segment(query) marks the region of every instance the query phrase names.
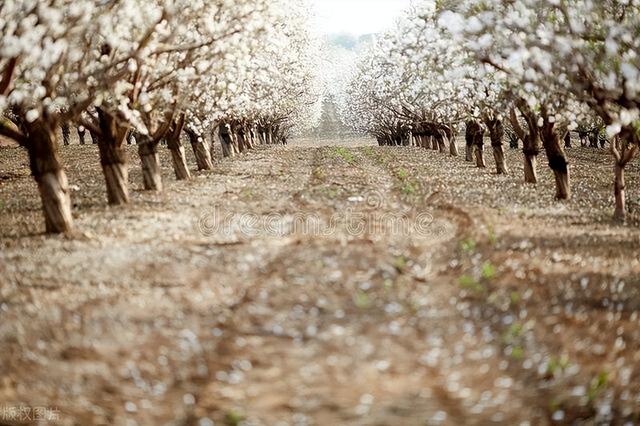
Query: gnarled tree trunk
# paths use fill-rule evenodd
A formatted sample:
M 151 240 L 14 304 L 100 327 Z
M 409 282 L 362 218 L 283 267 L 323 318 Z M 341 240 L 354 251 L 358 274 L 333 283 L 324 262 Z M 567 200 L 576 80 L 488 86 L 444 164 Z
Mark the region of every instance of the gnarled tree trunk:
M 274 136 L 274 132 L 272 127 L 270 125 L 267 129 L 267 144 L 273 144 L 275 143 Z
M 255 134 L 252 127 L 247 126 L 246 131 L 248 148 L 250 149 L 254 149 L 256 145 L 255 140 Z
M 572 148 L 571 133 L 570 131 L 567 131 L 564 138 L 565 148 Z
M 182 145 L 170 149 L 174 171 L 177 180 L 190 180 L 191 176 L 186 160 L 185 150 Z
M 496 166 L 496 170 L 497 174 L 508 174 L 508 169 L 506 165 L 503 147 L 504 127 L 502 121 L 499 119 L 493 118 L 489 118 L 484 121 L 489 131 L 490 139 Z
M 446 140 L 448 140 L 449 146 L 449 152 L 451 156 L 453 156 L 457 157 L 459 154 L 459 152 L 457 147 L 455 134 L 453 132 L 450 128 L 448 128 L 444 130 Z
M 138 152 L 140 156 L 143 180 L 143 185 L 145 190 L 162 192 L 163 188 L 158 150 L 158 143 L 153 141 L 150 137 L 143 137 L 138 142 Z
M 625 168 L 617 160 L 614 165 L 614 190 L 615 202 L 614 219 L 620 221 L 624 222 L 626 219 L 626 195 L 625 191 L 626 187 L 625 176 Z
M 524 175 L 526 183 L 537 184 L 537 156 L 539 153 L 539 132 L 536 118 L 525 103 L 520 103 L 519 108 L 521 113 L 526 120 L 528 132 L 523 129 L 516 115 L 515 109 L 510 109 L 510 121 L 516 134 L 523 142 L 524 166 Z
M 101 164 L 105 178 L 108 201 L 110 205 L 120 205 L 129 203 L 127 154 L 124 144 L 126 138 L 129 132 L 129 128 L 121 123 L 112 115 L 98 109 L 98 118 L 100 130 L 100 134 L 98 137 L 98 144 Z
M 440 132 L 438 132 L 437 139 L 438 146 L 439 148 L 439 152 L 443 154 L 447 153 L 447 147 L 444 134 Z
M 219 128 L 219 136 L 223 154 L 223 157 L 233 157 L 234 155 L 233 145 L 230 126 L 227 124 L 221 124 Z
M 209 143 L 193 129 L 186 127 L 185 132 L 189 138 L 195 157 L 198 169 L 208 171 L 213 170 L 213 164 L 211 156 Z
M 530 183 L 537 184 L 537 154 L 532 153 L 525 150 L 524 155 L 524 175 L 526 183 Z
M 24 145 L 28 151 L 31 172 L 38 186 L 45 220 L 46 233 L 64 233 L 72 230 L 73 224 L 69 187 L 66 175 L 61 166 L 57 153 L 58 145 L 55 125 L 49 125 L 44 122 L 37 121 L 27 125 L 27 137 Z
M 611 141 L 611 149 L 614 159 L 614 190 L 615 202 L 614 219 L 621 222 L 625 222 L 627 213 L 626 208 L 626 194 L 625 169 L 627 165 L 635 156 L 639 146 L 617 137 Z M 631 132 L 636 131 L 633 128 Z
M 467 161 L 474 159 L 468 156 L 475 154 L 476 166 L 479 168 L 485 168 L 486 166 L 484 159 L 484 131 L 480 123 L 475 120 L 469 120 L 466 124 L 466 136 L 467 152 L 466 151 Z
M 469 162 L 473 162 L 474 152 L 474 143 L 475 133 L 477 130 L 477 122 L 470 120 L 466 122 L 465 139 L 465 161 Z
M 237 134 L 236 132 L 238 142 L 238 146 L 240 153 L 245 153 L 247 152 L 249 148 L 247 139 L 247 135 L 243 126 L 239 125 L 238 127 Z
M 166 138 L 167 146 L 171 153 L 174 172 L 177 180 L 189 180 L 191 177 L 190 172 L 187 165 L 185 151 L 181 141 L 181 135 L 185 122 L 185 114 L 181 114 L 179 118 L 173 120 L 169 129 L 165 137 Z
M 554 173 L 556 184 L 556 199 L 561 200 L 565 200 L 570 198 L 570 184 L 568 163 L 559 136 L 555 130 L 555 123 L 550 122 L 547 116 L 543 109 L 543 124 L 541 132 L 541 137 L 543 145 L 549 161 L 549 166 Z
M 70 125 L 67 123 L 63 123 L 61 127 L 63 139 L 63 144 L 66 146 L 70 145 Z
M 85 145 L 85 139 L 86 131 L 84 127 L 82 126 L 78 126 L 77 128 L 77 132 L 80 146 L 81 145 Z

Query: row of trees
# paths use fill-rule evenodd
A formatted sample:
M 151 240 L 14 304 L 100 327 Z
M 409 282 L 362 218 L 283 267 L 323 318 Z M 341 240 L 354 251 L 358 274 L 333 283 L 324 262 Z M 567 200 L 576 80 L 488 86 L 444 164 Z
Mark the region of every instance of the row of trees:
M 636 0 L 489 0 L 437 1 L 427 0 L 410 10 L 397 26 L 382 36 L 360 59 L 341 103 L 341 114 L 345 122 L 373 135 L 383 144 L 395 144 L 412 139 L 425 146 L 435 146 L 456 156 L 455 134 L 465 128 L 467 161 L 475 159 L 478 167 L 484 167 L 484 135 L 489 136 L 498 174 L 508 172 L 503 150 L 504 133 L 522 141 L 525 182 L 537 183 L 537 155 L 544 149 L 556 179 L 557 199 L 570 198 L 569 162 L 564 149 L 568 133 L 601 126 L 610 140 L 615 164 L 615 217 L 623 220 L 625 216 L 625 192 L 624 169 L 636 154 L 640 139 L 640 1 Z
M 143 171 L 145 189 L 162 190 L 158 153 L 159 142 L 164 140 L 172 155 L 177 179 L 190 178 L 180 137 L 185 132 L 193 146 L 199 169 L 212 169 L 209 139 L 214 134 L 221 139 L 225 156 L 240 152 L 258 143 L 281 143 L 290 132 L 317 121 L 320 113 L 320 85 L 317 73 L 316 42 L 307 31 L 307 8 L 303 1 L 273 0 L 137 0 L 96 2 L 92 0 L 6 0 L 0 4 L 0 135 L 14 140 L 28 151 L 32 174 L 40 190 L 47 232 L 67 232 L 73 227 L 67 179 L 58 152 L 57 128 L 61 126 L 82 126 L 97 141 L 109 204 L 129 203 L 126 141 L 134 134 Z

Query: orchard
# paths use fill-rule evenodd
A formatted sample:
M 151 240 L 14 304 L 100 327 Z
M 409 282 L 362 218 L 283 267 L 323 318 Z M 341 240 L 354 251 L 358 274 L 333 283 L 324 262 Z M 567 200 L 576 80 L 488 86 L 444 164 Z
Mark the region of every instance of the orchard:
M 405 16 L 394 29 L 384 34 L 362 59 L 343 100 L 343 117 L 355 128 L 375 136 L 382 145 L 412 144 L 458 155 L 455 135 L 465 129 L 466 161 L 475 161 L 478 167 L 485 167 L 483 134 L 489 135 L 497 174 L 507 173 L 503 150 L 506 125 L 523 148 L 524 181 L 535 184 L 537 180 L 537 157 L 543 147 L 556 180 L 556 199 L 565 200 L 571 196 L 569 159 L 564 149 L 565 143 L 578 129 L 589 129 L 607 138 L 614 161 L 615 219 L 625 220 L 625 167 L 635 157 L 640 141 L 640 59 L 639 54 L 640 4 L 634 1 L 497 1 L 426 2 Z
M 0 134 L 17 142 L 29 152 L 31 171 L 40 192 L 47 232 L 69 232 L 73 227 L 67 178 L 58 154 L 57 128 L 61 126 L 82 126 L 97 140 L 109 204 L 129 203 L 127 155 L 122 148 L 130 133 L 135 134 L 144 175 L 145 190 L 162 190 L 157 154 L 159 142 L 163 139 L 171 152 L 176 178 L 184 180 L 190 177 L 180 139 L 183 129 L 190 136 L 201 169 L 211 169 L 208 136 L 217 130 L 222 137 L 226 155 L 234 155 L 260 143 L 279 143 L 285 140 L 293 127 L 313 124 L 317 91 L 311 51 L 314 42 L 306 31 L 304 9 L 295 2 L 235 2 L 233 7 L 226 7 L 228 2 L 152 1 L 107 2 L 102 6 L 93 1 L 54 1 L 49 3 L 35 1 L 8 1 L 2 5 L 2 37 L 0 48 L 2 75 L 0 105 L 3 116 Z
M 640 0 L 0 0 L 0 425 L 417 425 L 640 425 L 640 23 Z

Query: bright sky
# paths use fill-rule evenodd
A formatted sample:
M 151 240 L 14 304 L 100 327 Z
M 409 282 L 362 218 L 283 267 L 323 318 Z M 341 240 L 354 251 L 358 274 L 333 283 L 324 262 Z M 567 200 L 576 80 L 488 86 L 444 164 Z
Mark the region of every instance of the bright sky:
M 310 0 L 315 8 L 319 30 L 323 33 L 349 33 L 357 35 L 379 32 L 391 26 L 396 18 L 411 5 L 411 0 Z

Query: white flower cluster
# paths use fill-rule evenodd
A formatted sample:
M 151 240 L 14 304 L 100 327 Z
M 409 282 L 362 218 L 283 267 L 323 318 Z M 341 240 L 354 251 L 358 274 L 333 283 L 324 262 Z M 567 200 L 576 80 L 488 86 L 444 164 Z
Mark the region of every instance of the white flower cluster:
M 228 115 L 252 120 L 287 121 L 291 127 L 311 122 L 319 103 L 313 39 L 308 35 L 306 9 L 302 1 L 270 0 L 131 0 L 115 2 L 97 2 L 93 0 L 5 0 L 0 8 L 0 69 L 1 75 L 0 114 L 11 114 L 29 122 L 40 119 L 55 123 L 76 120 L 94 106 L 119 117 L 143 134 L 154 132 L 170 111 L 187 111 L 210 124 Z
M 346 98 L 342 102 L 344 117 L 359 130 L 374 133 L 395 126 L 398 121 L 408 122 L 427 121 L 454 123 L 461 119 L 487 114 L 504 115 L 518 102 L 525 104 L 534 112 L 542 110 L 549 123 L 562 123 L 570 128 L 577 128 L 580 123 L 597 117 L 606 125 L 609 137 L 621 136 L 637 144 L 640 135 L 640 0 L 570 0 L 467 0 L 452 2 L 427 0 L 413 10 L 393 29 L 381 37 L 375 48 L 361 59 Z

